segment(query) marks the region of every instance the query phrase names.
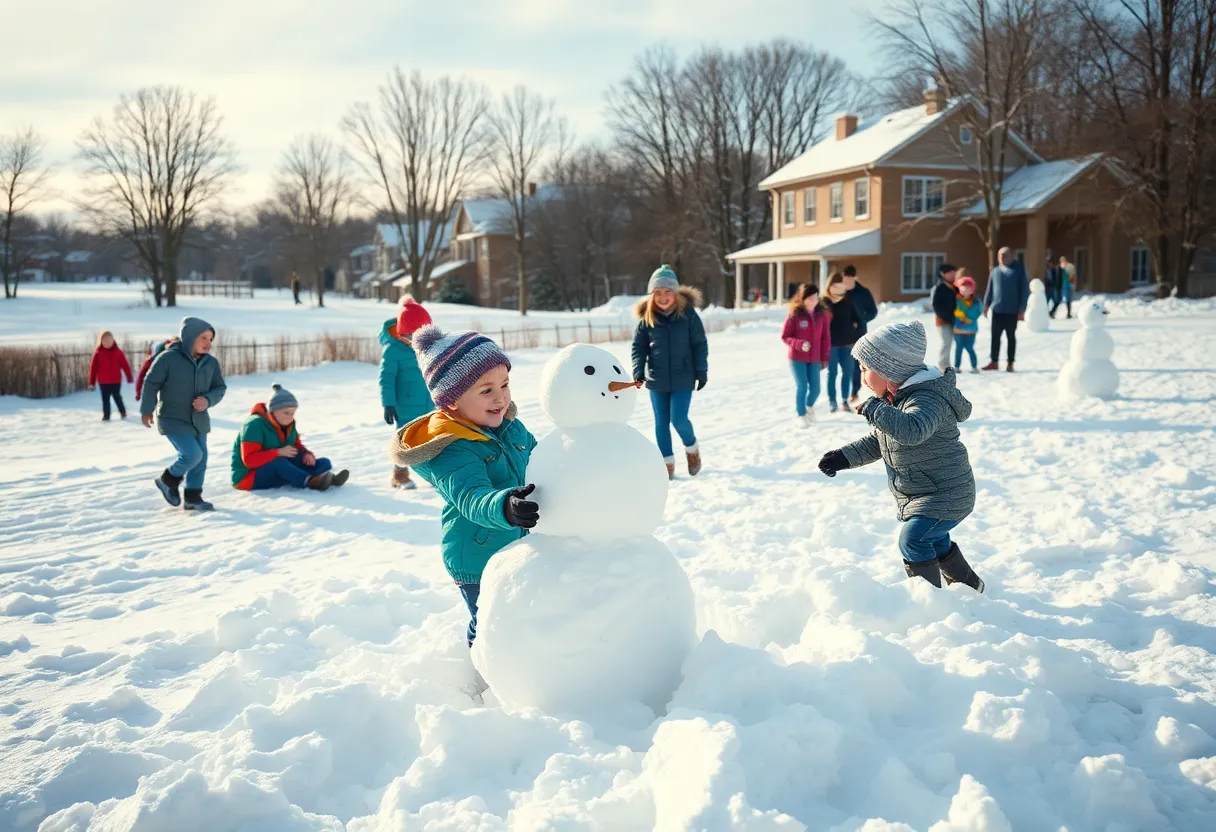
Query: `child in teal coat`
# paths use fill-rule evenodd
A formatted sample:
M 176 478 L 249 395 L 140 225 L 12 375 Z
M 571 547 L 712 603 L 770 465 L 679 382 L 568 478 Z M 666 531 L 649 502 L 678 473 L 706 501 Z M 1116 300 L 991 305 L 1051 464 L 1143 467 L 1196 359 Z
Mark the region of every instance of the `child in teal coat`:
M 434 406 L 411 342 L 413 332 L 432 323 L 429 313 L 410 297 L 402 301 L 397 318 L 384 322 L 379 338 L 383 350 L 380 364 L 379 387 L 385 422 L 399 429 L 433 410 Z M 392 487 L 413 490 L 416 486 L 409 476 L 409 467 L 395 465 L 391 481 Z
M 426 383 L 437 409 L 400 429 L 393 446 L 395 464 L 412 467 L 436 489 L 443 498 L 441 549 L 446 570 L 459 588 L 471 616 L 466 638 L 470 648 L 476 636 L 477 606 L 482 572 L 492 556 L 536 526 L 540 507 L 528 498 L 536 486 L 526 484 L 526 466 L 537 441 L 517 417 L 509 386 L 510 363 L 504 352 L 487 337 L 475 332 L 444 333 L 432 325 L 415 332 L 413 342 Z

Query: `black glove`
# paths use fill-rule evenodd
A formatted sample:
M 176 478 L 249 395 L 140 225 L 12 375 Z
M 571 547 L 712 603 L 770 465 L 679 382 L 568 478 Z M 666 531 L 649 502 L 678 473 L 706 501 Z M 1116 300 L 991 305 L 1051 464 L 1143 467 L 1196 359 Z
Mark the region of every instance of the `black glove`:
M 707 384 L 707 373 L 696 373 L 696 391 L 701 391 Z
M 639 374 L 634 376 L 634 382 L 640 385 L 645 382 L 645 378 L 644 374 Z
M 508 523 L 513 526 L 525 529 L 531 529 L 535 527 L 539 519 L 539 505 L 535 502 L 526 499 L 537 487 L 533 484 L 520 489 L 510 491 L 504 504 L 504 512 Z
M 841 450 L 834 450 L 825 454 L 818 463 L 819 470 L 825 475 L 829 477 L 834 477 L 838 471 L 849 469 L 849 462 Z
M 397 413 L 394 407 L 386 406 L 384 409 L 384 420 L 387 424 L 391 425 L 395 423 L 397 418 Z
M 872 396 L 864 402 L 858 410 L 859 414 L 868 421 L 872 421 L 872 415 L 884 401 L 876 396 Z

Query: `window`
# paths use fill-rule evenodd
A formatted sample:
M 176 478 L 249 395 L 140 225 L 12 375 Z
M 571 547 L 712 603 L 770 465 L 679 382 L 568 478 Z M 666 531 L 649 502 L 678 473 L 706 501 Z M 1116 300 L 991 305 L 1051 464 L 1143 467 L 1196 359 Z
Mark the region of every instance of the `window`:
M 1151 268 L 1149 250 L 1146 246 L 1135 246 L 1131 248 L 1130 281 L 1131 285 L 1147 285 L 1151 278 Z
M 1014 253 L 1015 253 L 1015 260 L 1022 264 L 1023 268 L 1025 267 L 1026 253 L 1026 249 L 1016 249 Z
M 907 176 L 902 179 L 903 190 L 903 216 L 912 217 L 940 213 L 944 206 L 944 180 L 940 177 Z
M 838 182 L 830 185 L 830 218 L 832 222 L 838 222 L 843 221 L 843 183 Z
M 971 128 L 966 126 L 960 126 L 959 131 L 959 137 L 961 145 L 971 145 L 973 142 L 973 132 Z
M 783 206 L 783 223 L 786 227 L 795 225 L 795 192 L 789 191 L 782 194 Z
M 868 178 L 862 178 L 855 181 L 855 199 L 854 214 L 856 219 L 866 219 L 869 215 L 869 185 L 870 183 Z
M 928 294 L 936 282 L 939 267 L 945 262 L 945 253 L 903 253 L 901 260 L 901 291 L 905 294 Z
M 817 189 L 813 187 L 809 187 L 804 190 L 804 224 L 809 225 L 814 225 L 817 221 Z

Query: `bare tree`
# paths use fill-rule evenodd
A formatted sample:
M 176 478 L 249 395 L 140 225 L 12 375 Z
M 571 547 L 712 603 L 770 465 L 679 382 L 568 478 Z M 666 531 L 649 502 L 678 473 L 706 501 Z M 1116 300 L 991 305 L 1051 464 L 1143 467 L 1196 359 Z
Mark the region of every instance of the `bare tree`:
M 45 195 L 50 170 L 41 162 L 46 140 L 30 128 L 16 130 L 8 136 L 0 138 L 0 270 L 3 274 L 5 298 L 12 299 L 17 297 L 19 278 L 32 252 L 29 248 L 21 231 L 27 217 L 26 213 L 32 204 Z
M 528 308 L 528 288 L 526 259 L 529 201 L 536 177 L 549 154 L 560 155 L 567 138 L 565 123 L 555 116 L 553 102 L 532 94 L 524 86 L 518 86 L 510 93 L 504 95 L 489 117 L 491 140 L 489 157 L 491 174 L 494 181 L 497 195 L 510 204 L 515 245 L 518 285 L 518 302 L 520 314 L 526 316 Z
M 408 76 L 396 67 L 381 89 L 378 110 L 363 102 L 355 106 L 342 124 L 362 169 L 372 179 L 402 242 L 405 265 L 411 277 L 412 295 L 424 300 L 431 271 L 445 248 L 455 202 L 470 188 L 486 153 L 487 138 L 483 122 L 488 106 L 485 91 L 467 80 L 443 77 L 429 81 L 416 71 Z
M 155 86 L 122 95 L 109 121 L 99 116 L 78 140 L 80 158 L 84 161 L 87 184 L 79 207 L 101 231 L 123 237 L 133 248 L 139 260 L 148 271 L 155 305 L 176 306 L 178 259 L 187 232 L 217 203 L 230 176 L 236 171 L 234 150 L 221 133 L 222 121 L 213 98 L 203 98 L 179 87 Z
M 324 276 L 338 228 L 348 215 L 354 194 L 345 154 L 326 137 L 316 134 L 296 139 L 285 153 L 275 184 L 273 203 L 286 221 L 290 234 L 300 244 L 307 270 L 312 274 L 318 306 L 324 306 Z

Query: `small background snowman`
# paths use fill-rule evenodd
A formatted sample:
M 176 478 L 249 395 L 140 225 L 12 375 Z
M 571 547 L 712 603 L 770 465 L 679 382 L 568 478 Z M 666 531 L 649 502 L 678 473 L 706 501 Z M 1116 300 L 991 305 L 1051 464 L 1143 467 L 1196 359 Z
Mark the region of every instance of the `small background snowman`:
M 1114 397 L 1117 393 L 1119 382 L 1119 373 L 1111 358 L 1114 348 L 1113 339 L 1105 327 L 1107 311 L 1100 302 L 1084 304 L 1079 313 L 1081 327 L 1073 336 L 1070 343 L 1070 359 L 1061 370 L 1057 382 L 1061 394 L 1069 397 L 1088 396 L 1106 399 Z
M 1045 291 L 1045 286 L 1042 280 L 1037 278 L 1030 281 L 1029 288 L 1030 292 L 1025 320 L 1029 330 L 1033 332 L 1043 332 L 1050 330 L 1050 318 L 1048 302 Z

